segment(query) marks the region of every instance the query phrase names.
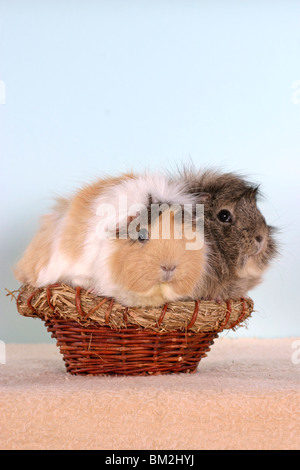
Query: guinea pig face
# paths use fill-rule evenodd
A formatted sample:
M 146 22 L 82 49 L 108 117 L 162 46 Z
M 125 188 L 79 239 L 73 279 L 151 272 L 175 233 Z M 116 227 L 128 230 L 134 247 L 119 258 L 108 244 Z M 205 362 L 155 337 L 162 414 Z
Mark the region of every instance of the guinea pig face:
M 219 246 L 224 256 L 231 266 L 237 269 L 240 275 L 249 275 L 251 268 L 253 276 L 260 275 L 262 270 L 266 267 L 269 261 L 275 256 L 276 252 L 275 243 L 272 236 L 273 228 L 267 225 L 263 216 L 257 207 L 256 196 L 257 189 L 251 188 L 245 192 L 243 196 L 234 201 L 229 202 L 221 201 L 215 201 L 210 209 L 209 219 L 214 219 L 214 232 L 218 239 Z M 241 270 L 246 270 L 243 274 Z
M 139 229 L 137 239 L 118 239 L 114 240 L 115 247 L 111 259 L 110 265 L 113 282 L 121 289 L 129 294 L 128 298 L 140 305 L 160 305 L 169 301 L 174 301 L 181 298 L 192 296 L 194 288 L 205 268 L 205 250 L 203 245 L 200 249 L 187 249 L 189 243 L 193 242 L 190 232 L 187 236 L 180 222 L 180 227 L 171 212 L 169 219 L 169 233 L 163 233 L 163 214 L 159 216 L 157 220 L 146 228 Z

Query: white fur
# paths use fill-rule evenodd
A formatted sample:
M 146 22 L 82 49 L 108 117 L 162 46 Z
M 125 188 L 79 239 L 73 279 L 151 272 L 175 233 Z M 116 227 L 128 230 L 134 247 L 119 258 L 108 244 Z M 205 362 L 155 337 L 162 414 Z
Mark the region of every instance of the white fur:
M 84 288 L 90 284 L 89 267 L 83 257 L 78 261 L 76 263 L 65 255 L 60 248 L 60 243 L 61 235 L 66 219 L 66 215 L 58 221 L 52 244 L 51 255 L 48 265 L 41 269 L 37 281 L 37 286 L 39 287 L 57 282 L 66 282 L 75 285 L 80 285 Z
M 127 215 L 126 210 L 132 206 L 139 207 L 148 206 L 149 194 L 151 194 L 153 204 L 157 203 L 180 204 L 191 204 L 195 202 L 192 195 L 184 193 L 184 185 L 180 183 L 169 182 L 165 175 L 148 173 L 142 176 L 139 176 L 135 179 L 129 179 L 121 182 L 117 185 L 109 188 L 94 201 L 94 210 L 96 215 L 99 206 L 112 204 L 115 207 L 119 224 Z M 127 199 L 127 207 L 123 210 L 119 211 L 119 201 Z

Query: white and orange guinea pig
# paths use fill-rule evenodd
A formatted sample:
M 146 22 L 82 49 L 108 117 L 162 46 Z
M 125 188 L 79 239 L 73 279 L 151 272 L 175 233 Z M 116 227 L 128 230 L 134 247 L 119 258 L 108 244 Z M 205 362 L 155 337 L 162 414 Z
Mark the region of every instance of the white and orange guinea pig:
M 60 282 L 82 287 L 97 295 L 111 297 L 126 306 L 159 306 L 169 302 L 193 298 L 194 291 L 206 269 L 207 250 L 199 217 L 197 212 L 195 217 L 195 197 L 187 192 L 183 183 L 170 182 L 165 175 L 147 173 L 142 175 L 126 174 L 119 177 L 104 178 L 84 187 L 68 199 L 62 198 L 57 200 L 52 212 L 43 217 L 40 228 L 15 268 L 15 277 L 24 284 L 41 287 Z

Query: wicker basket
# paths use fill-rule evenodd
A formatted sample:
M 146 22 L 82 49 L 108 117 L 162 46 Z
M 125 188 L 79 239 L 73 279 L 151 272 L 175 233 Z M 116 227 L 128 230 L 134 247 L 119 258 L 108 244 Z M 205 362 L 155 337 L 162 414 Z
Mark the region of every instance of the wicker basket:
M 37 289 L 27 285 L 21 287 L 15 297 L 20 315 L 41 318 L 55 339 L 64 359 L 67 371 L 73 374 L 89 374 L 93 375 L 110 374 L 133 375 L 160 374 L 186 372 L 194 372 L 200 361 L 207 353 L 220 332 L 226 329 L 234 329 L 246 321 L 253 311 L 253 301 L 249 299 L 237 299 L 219 303 L 209 301 L 179 302 L 165 305 L 161 308 L 152 308 L 146 309 L 125 307 L 109 298 L 97 297 L 78 287 L 74 289 L 66 284 L 57 284 Z

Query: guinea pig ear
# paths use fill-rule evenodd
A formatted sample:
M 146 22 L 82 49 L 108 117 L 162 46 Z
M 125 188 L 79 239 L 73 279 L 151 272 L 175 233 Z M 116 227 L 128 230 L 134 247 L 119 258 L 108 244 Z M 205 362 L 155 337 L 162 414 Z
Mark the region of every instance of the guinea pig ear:
M 210 193 L 202 192 L 198 194 L 199 201 L 204 204 L 210 201 L 212 197 L 212 195 Z

